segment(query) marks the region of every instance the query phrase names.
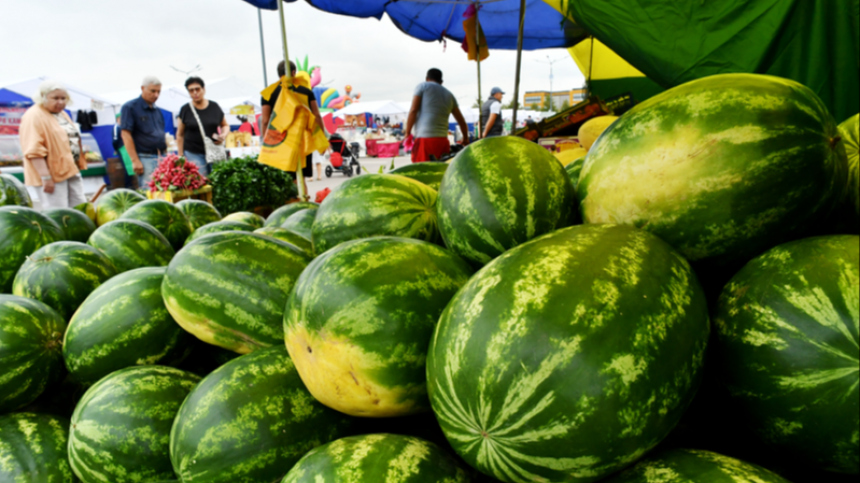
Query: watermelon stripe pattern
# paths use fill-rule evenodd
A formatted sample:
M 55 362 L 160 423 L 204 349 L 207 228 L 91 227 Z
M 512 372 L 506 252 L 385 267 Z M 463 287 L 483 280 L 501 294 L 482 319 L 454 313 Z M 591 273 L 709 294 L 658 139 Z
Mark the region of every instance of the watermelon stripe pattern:
M 161 293 L 161 287 L 166 267 L 136 269 L 119 275 L 109 280 L 94 291 L 85 301 L 70 321 L 63 345 L 63 358 L 72 377 L 81 384 L 92 384 L 112 372 L 135 365 L 172 365 L 182 360 L 191 346 L 191 337 L 172 318 L 165 307 Z
M 281 345 L 239 357 L 221 367 L 208 376 L 191 392 L 178 413 L 171 434 L 171 460 L 176 473 L 184 483 L 277 482 L 295 462 L 310 449 L 343 436 L 349 424 L 347 417 L 325 407 L 314 399 L 304 386 L 285 348 Z
M 16 178 L 10 174 L 0 173 L 0 206 L 5 206 L 9 205 L 18 206 L 22 206 L 32 208 L 33 204 L 26 187 Z
M 307 265 L 307 258 L 295 247 L 270 237 L 245 232 L 226 232 L 209 235 L 193 242 L 181 250 L 171 262 L 162 284 L 162 294 L 169 312 L 184 329 L 203 341 L 240 353 L 248 353 L 259 348 L 283 344 L 283 317 L 288 296 L 300 274 Z
M 173 204 L 162 200 L 147 200 L 135 205 L 122 214 L 121 219 L 131 219 L 150 224 L 162 234 L 176 251 L 180 250 L 193 231 L 191 223 L 182 211 Z
M 95 208 L 96 210 L 97 224 L 100 226 L 117 219 L 126 211 L 135 205 L 146 200 L 144 196 L 135 191 L 123 188 L 109 191 L 97 200 Z
M 211 204 L 201 200 L 191 199 L 185 199 L 176 203 L 176 206 L 184 213 L 191 223 L 194 230 L 209 223 L 220 221 L 222 217 L 219 211 Z
M 183 401 L 199 381 L 198 377 L 185 371 L 163 366 L 143 366 L 120 370 L 104 378 L 86 392 L 74 411 L 69 438 L 69 459 L 73 470 L 83 483 L 130 483 L 175 478 L 169 457 L 170 428 Z
M 359 482 L 418 483 L 428 482 L 441 483 L 466 483 L 470 481 L 466 473 L 453 458 L 433 443 L 414 437 L 391 434 L 370 434 L 340 439 L 312 450 L 299 461 L 284 478 L 281 483 L 355 483 Z
M 118 273 L 113 263 L 98 250 L 84 243 L 63 241 L 50 244 L 34 252 L 20 269 L 13 283 L 13 293 L 19 296 L 31 298 L 41 301 L 56 310 L 65 320 L 69 320 L 88 295 L 105 281 Z
M 656 445 L 672 430 L 691 400 L 699 383 L 709 331 L 705 297 L 688 263 L 660 239 L 644 231 L 616 225 L 583 225 L 560 230 L 512 249 L 485 266 L 457 293 L 442 315 L 430 346 L 427 364 L 428 390 L 432 407 L 449 442 L 470 465 L 504 482 L 563 481 L 593 481 L 627 466 Z
M 438 191 L 440 188 L 443 177 L 448 168 L 449 164 L 445 162 L 423 162 L 403 166 L 393 170 L 388 174 L 402 175 L 420 182 Z
M 589 152 L 577 187 L 585 223 L 623 223 L 643 228 L 661 237 L 690 260 L 743 261 L 804 231 L 818 218 L 826 216 L 844 195 L 847 173 L 843 144 L 837 141 L 837 126 L 821 100 L 811 90 L 791 80 L 756 74 L 726 74 L 707 77 L 683 84 L 644 101 L 623 115 L 601 135 Z
M 39 301 L 21 297 L 0 294 L 0 413 L 16 409 L 33 401 L 50 386 L 60 380 L 64 375 L 62 363 L 62 338 L 66 328 L 65 320 L 54 310 Z
M 732 279 L 721 294 L 715 321 L 718 336 L 717 353 L 729 392 L 742 410 L 736 412 L 766 445 L 795 460 L 824 470 L 855 474 L 860 472 L 860 350 L 860 236 L 843 235 L 810 238 L 777 246 L 749 263 Z
M 312 240 L 312 229 L 317 211 L 316 207 L 307 209 L 300 210 L 291 215 L 281 224 L 281 228 L 283 228 L 294 232 L 309 240 Z
M 43 414 L 23 413 L 0 416 L 0 481 L 7 483 L 77 483 L 68 462 L 67 449 L 69 426 L 69 419 Z
M 246 223 L 234 221 L 221 221 L 210 223 L 195 230 L 186 241 L 187 244 L 209 234 L 232 231 L 238 231 L 251 232 L 255 230 L 254 226 Z
M 176 253 L 167 239 L 157 230 L 149 224 L 136 220 L 127 220 L 123 219 L 110 222 L 99 227 L 90 237 L 86 243 L 100 250 L 112 262 L 120 273 L 138 268 L 166 266 Z
M 0 210 L 0 262 L 0 293 L 11 293 L 13 281 L 20 267 L 30 255 L 42 247 L 51 243 L 63 240 L 63 233 L 59 226 L 48 217 L 35 210 L 29 208 L 16 206 L 2 206 Z
M 312 202 L 297 202 L 285 205 L 277 209 L 269 215 L 265 222 L 264 227 L 280 227 L 285 220 L 294 213 L 303 209 L 314 209 L 319 207 L 319 204 Z
M 848 193 L 848 204 L 853 208 L 855 217 L 855 227 L 860 219 L 860 113 L 841 123 L 838 127 L 845 147 L 848 163 L 849 174 Z
M 45 211 L 45 215 L 52 219 L 63 231 L 65 240 L 86 243 L 89 237 L 96 229 L 95 223 L 85 214 L 77 210 L 66 208 L 59 208 Z
M 687 483 L 696 482 L 719 483 L 790 483 L 773 472 L 752 464 L 708 451 L 684 449 L 676 449 L 660 453 L 655 456 L 650 456 L 624 472 L 603 481 L 607 483 Z
M 268 236 L 290 244 L 302 251 L 307 257 L 310 260 L 314 258 L 313 247 L 311 240 L 305 237 L 287 229 L 274 226 L 265 226 L 252 232 L 262 235 Z
M 318 210 L 312 231 L 315 252 L 320 254 L 340 243 L 355 239 L 377 236 L 397 236 L 435 242 L 439 239 L 435 208 L 437 194 L 433 189 L 419 182 L 403 176 L 369 174 L 350 179 L 326 197 Z
M 230 221 L 244 223 L 248 224 L 254 227 L 254 229 L 263 228 L 265 221 L 263 217 L 255 213 L 247 212 L 235 212 L 222 218 L 223 221 Z

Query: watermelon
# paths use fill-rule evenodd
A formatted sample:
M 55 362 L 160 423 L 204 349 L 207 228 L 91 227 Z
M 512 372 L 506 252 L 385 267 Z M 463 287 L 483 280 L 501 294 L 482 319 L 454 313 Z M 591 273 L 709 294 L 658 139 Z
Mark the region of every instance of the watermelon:
M 438 191 L 440 187 L 442 179 L 449 165 L 447 162 L 424 162 L 420 163 L 415 163 L 403 166 L 393 170 L 388 174 L 393 174 L 405 176 L 425 184 L 433 189 Z
M 577 137 L 583 148 L 587 151 L 591 149 L 595 142 L 602 133 L 618 119 L 618 117 L 609 115 L 603 115 L 605 116 L 593 117 L 582 124 L 578 130 Z
M 100 226 L 117 219 L 126 211 L 133 206 L 146 200 L 144 196 L 135 191 L 123 188 L 112 190 L 99 197 L 95 205 L 96 211 L 97 224 Z
M 757 74 L 722 74 L 691 81 L 646 100 L 625 113 L 602 134 L 588 154 L 577 188 L 585 223 L 621 223 L 641 227 L 661 237 L 691 261 L 708 260 L 713 263 L 743 261 L 805 231 L 817 218 L 827 216 L 846 191 L 846 166 L 843 144 L 839 142 L 836 124 L 815 92 L 792 80 Z
M 94 222 L 83 213 L 77 210 L 68 208 L 57 208 L 47 210 L 43 213 L 53 220 L 60 227 L 63 232 L 65 240 L 86 243 L 91 234 L 96 230 L 96 226 Z
M 0 414 L 31 403 L 50 386 L 59 382 L 64 375 L 62 355 L 62 338 L 67 324 L 57 312 L 41 302 L 17 296 L 0 294 Z
M 720 297 L 715 319 L 718 341 L 716 348 L 725 383 L 743 419 L 745 429 L 754 433 L 763 446 L 777 451 L 784 457 L 822 470 L 857 474 L 860 470 L 860 400 L 858 368 L 858 329 L 860 318 L 860 237 L 851 235 L 809 238 L 777 246 L 749 262 L 727 285 Z
M 224 232 L 210 235 L 199 239 L 188 245 L 174 257 L 169 266 L 162 285 L 162 294 L 169 312 L 182 327 L 202 341 L 240 353 L 247 353 L 259 348 L 283 344 L 282 322 L 287 299 L 297 279 L 308 263 L 307 258 L 296 247 L 267 236 L 240 232 Z
M 579 180 L 580 174 L 586 158 L 587 157 L 583 156 L 571 162 L 565 166 L 565 170 L 569 177 L 571 181 L 575 194 L 576 192 L 576 188 Z
M 376 237 L 343 243 L 315 259 L 301 275 L 287 305 L 284 323 L 286 345 L 304 383 L 317 400 L 334 409 L 353 416 L 372 417 L 401 416 L 429 410 L 426 392 L 425 362 L 429 341 L 440 315 L 457 290 L 469 280 L 472 270 L 463 260 L 437 245 L 407 238 Z
M 0 416 L 0 481 L 7 483 L 77 483 L 68 461 L 68 449 L 69 419 L 50 415 L 29 413 L 17 413 Z
M 312 231 L 315 253 L 320 254 L 342 242 L 375 236 L 397 236 L 436 242 L 439 238 L 435 209 L 437 195 L 435 190 L 422 183 L 400 175 L 369 174 L 349 179 L 324 199 L 317 213 Z
M 285 476 L 281 483 L 315 483 L 319 482 L 344 483 L 367 482 L 402 483 L 421 482 L 467 483 L 471 480 L 455 459 L 433 443 L 418 438 L 393 434 L 369 434 L 340 439 L 314 449 L 304 456 Z
M 14 206 L 0 207 L 0 260 L 0 293 L 11 293 L 13 281 L 17 272 L 28 256 L 43 246 L 63 239 L 63 233 L 60 227 L 48 217 L 37 211 L 26 207 Z
M 282 206 L 271 213 L 266 219 L 263 227 L 280 227 L 283 222 L 291 215 L 297 211 L 309 208 L 318 208 L 320 204 L 312 202 L 295 202 L 297 203 L 292 203 Z
M 132 483 L 174 478 L 169 452 L 170 429 L 180 407 L 188 394 L 199 383 L 199 376 L 177 369 L 163 366 L 136 366 L 117 371 L 102 379 L 86 392 L 72 414 L 69 438 L 69 459 L 73 470 L 83 483 Z
M 268 226 L 252 231 L 255 233 L 271 237 L 290 244 L 298 248 L 311 260 L 314 256 L 312 242 L 307 238 L 294 232 L 284 228 L 272 226 Z
M 49 414 L 62 417 L 67 419 L 70 418 L 78 401 L 80 400 L 87 388 L 75 382 L 66 376 L 62 381 L 49 387 L 36 399 L 31 403 L 16 410 L 16 412 L 29 412 L 41 414 Z
M 281 228 L 289 230 L 309 240 L 312 240 L 312 228 L 317 212 L 317 208 L 312 209 L 306 209 L 300 210 L 291 215 L 282 223 Z
M 177 415 L 170 436 L 170 454 L 174 470 L 183 483 L 277 482 L 299 458 L 311 449 L 342 436 L 348 428 L 349 418 L 327 408 L 315 400 L 305 388 L 284 347 L 279 345 L 236 358 L 207 376 L 188 396 Z
M 645 231 L 618 225 L 580 225 L 553 232 L 506 252 L 474 275 L 445 308 L 435 331 L 426 361 L 430 403 L 449 442 L 461 457 L 478 470 L 504 482 L 549 481 L 594 481 L 635 462 L 672 430 L 691 401 L 699 383 L 709 331 L 708 314 L 704 294 L 687 261 L 662 240 Z
M 262 216 L 249 212 L 236 212 L 226 216 L 221 219 L 227 221 L 232 221 L 244 223 L 254 226 L 254 229 L 261 228 L 264 226 L 265 220 Z
M 95 206 L 92 202 L 87 201 L 87 202 L 77 205 L 73 208 L 80 212 L 85 214 L 92 222 L 97 224 L 97 216 Z
M 848 204 L 853 208 L 853 212 L 855 216 L 855 225 L 860 216 L 860 113 L 841 123 L 838 127 L 845 147 L 847 156 L 849 171 L 849 187 Z
M 251 232 L 255 230 L 255 226 L 242 222 L 221 220 L 217 222 L 210 223 L 195 230 L 192 234 L 186 241 L 187 244 L 209 234 L 232 231 L 240 231 Z
M 576 201 L 572 187 L 562 165 L 545 149 L 527 140 L 512 136 L 487 138 L 469 145 L 455 157 L 444 177 L 437 205 L 440 231 L 447 247 L 476 266 L 485 264 L 505 251 L 536 237 L 569 225 L 576 212 Z
M 166 271 L 166 267 L 149 267 L 128 271 L 109 280 L 96 289 L 84 302 L 71 320 L 63 342 L 63 357 L 70 374 L 78 383 L 91 384 L 114 371 L 135 365 L 173 365 L 181 361 L 191 348 L 191 337 L 172 318 L 165 307 L 161 294 L 161 285 Z
M 14 205 L 15 206 L 23 206 L 32 208 L 32 201 L 26 188 L 17 178 L 9 174 L 0 173 L 0 206 Z
M 241 356 L 235 352 L 203 342 L 193 337 L 190 343 L 190 354 L 176 367 L 204 377 L 228 362 Z
M 194 230 L 204 225 L 221 220 L 222 216 L 215 207 L 211 204 L 201 200 L 188 199 L 177 202 L 176 206 L 184 213 L 191 223 Z
M 56 310 L 65 320 L 69 320 L 75 311 L 93 290 L 117 273 L 115 266 L 104 254 L 95 248 L 79 242 L 62 241 L 49 244 L 34 252 L 21 267 L 13 282 L 13 294 L 41 301 Z
M 112 261 L 119 273 L 143 267 L 166 266 L 174 256 L 175 252 L 169 241 L 157 230 L 147 223 L 141 221 L 128 219 L 121 219 L 110 222 L 99 227 L 90 237 L 87 243 L 101 251 L 106 257 Z
M 782 477 L 764 468 L 732 458 L 708 451 L 685 449 L 675 449 L 650 456 L 624 472 L 602 481 L 609 483 L 674 483 L 708 482 L 706 483 L 790 483 Z
M 158 230 L 170 243 L 174 250 L 179 251 L 193 231 L 191 223 L 181 210 L 171 203 L 161 200 L 148 200 L 135 205 L 122 214 L 121 219 L 131 219 L 141 221 L 149 224 Z

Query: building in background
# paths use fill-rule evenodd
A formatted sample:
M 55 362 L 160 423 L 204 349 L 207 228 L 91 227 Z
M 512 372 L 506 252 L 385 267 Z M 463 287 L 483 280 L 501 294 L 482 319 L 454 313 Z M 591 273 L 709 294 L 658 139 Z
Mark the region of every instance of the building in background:
M 523 107 L 531 109 L 545 109 L 550 103 L 550 95 L 552 98 L 552 102 L 553 110 L 559 110 L 565 103 L 570 107 L 584 100 L 586 96 L 586 88 L 579 88 L 566 91 L 555 91 L 551 93 L 548 91 L 529 91 L 524 94 Z

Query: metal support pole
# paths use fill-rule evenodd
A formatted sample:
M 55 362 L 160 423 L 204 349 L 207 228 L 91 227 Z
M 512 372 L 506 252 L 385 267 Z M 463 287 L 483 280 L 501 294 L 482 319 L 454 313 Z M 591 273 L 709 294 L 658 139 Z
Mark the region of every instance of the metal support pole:
M 517 49 L 516 71 L 515 76 L 514 101 L 513 108 L 512 125 L 511 129 L 513 133 L 517 128 L 517 113 L 519 105 L 518 99 L 519 93 L 523 41 L 524 29 L 524 24 L 526 9 L 526 0 L 520 0 L 520 15 L 518 36 Z
M 477 70 L 478 92 L 479 116 L 479 122 L 477 128 L 477 136 L 480 140 L 483 127 L 481 104 L 483 102 L 481 86 L 481 61 L 480 57 L 481 53 L 480 34 L 480 25 L 478 16 L 478 12 L 480 4 L 476 0 L 475 5 L 476 35 L 476 52 Z
M 265 46 L 264 43 L 263 28 L 261 10 L 262 9 L 258 8 L 258 22 L 260 38 L 261 49 L 262 61 L 263 74 L 264 80 L 264 87 L 267 87 L 268 85 L 266 66 Z
M 278 2 L 278 8 L 280 19 L 282 42 L 285 66 L 285 78 L 288 84 L 290 83 L 292 77 L 289 58 L 284 11 L 283 2 L 279 0 Z M 297 164 L 296 169 L 296 181 L 299 197 L 300 199 L 304 200 L 306 196 L 304 185 L 304 177 L 302 172 L 301 163 L 305 159 L 301 159 Z

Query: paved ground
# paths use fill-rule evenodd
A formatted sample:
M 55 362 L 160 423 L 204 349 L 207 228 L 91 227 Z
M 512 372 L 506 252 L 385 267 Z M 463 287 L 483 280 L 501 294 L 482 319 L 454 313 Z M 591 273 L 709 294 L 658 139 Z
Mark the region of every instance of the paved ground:
M 331 178 L 326 178 L 324 171 L 326 164 L 322 165 L 323 171 L 321 175 L 322 179 L 318 181 L 314 178 L 313 180 L 308 180 L 308 190 L 312 200 L 317 192 L 328 187 L 333 191 L 336 187 L 349 179 L 343 174 L 338 172 L 334 172 Z M 374 173 L 378 173 L 381 166 L 384 168 L 384 172 L 388 172 L 392 162 L 392 158 L 369 158 L 363 157 L 358 160 L 361 166 L 361 174 Z M 395 167 L 400 167 L 411 163 L 409 156 L 400 156 L 393 159 Z

